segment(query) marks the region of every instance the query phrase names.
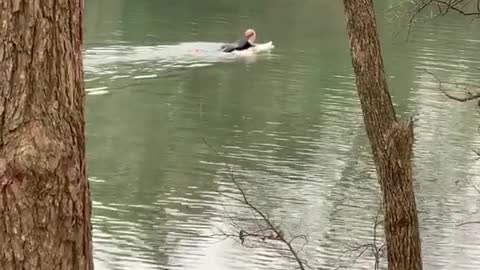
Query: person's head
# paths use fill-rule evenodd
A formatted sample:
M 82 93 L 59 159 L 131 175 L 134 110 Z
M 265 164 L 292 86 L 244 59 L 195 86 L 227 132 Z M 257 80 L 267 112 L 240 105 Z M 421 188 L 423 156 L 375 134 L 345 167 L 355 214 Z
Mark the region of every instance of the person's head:
M 254 42 L 256 37 L 256 34 L 254 30 L 252 29 L 247 29 L 244 34 L 247 39 L 251 42 Z

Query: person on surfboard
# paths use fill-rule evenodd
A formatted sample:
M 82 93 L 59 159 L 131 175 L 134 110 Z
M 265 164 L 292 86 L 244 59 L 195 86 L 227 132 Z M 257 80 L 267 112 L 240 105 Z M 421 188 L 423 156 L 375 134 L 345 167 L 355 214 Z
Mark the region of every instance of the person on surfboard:
M 254 30 L 252 29 L 247 29 L 244 33 L 244 35 L 237 43 L 233 44 L 228 44 L 222 45 L 221 50 L 221 51 L 226 52 L 232 52 L 236 50 L 239 51 L 245 50 L 255 46 L 254 42 L 256 38 L 256 34 Z

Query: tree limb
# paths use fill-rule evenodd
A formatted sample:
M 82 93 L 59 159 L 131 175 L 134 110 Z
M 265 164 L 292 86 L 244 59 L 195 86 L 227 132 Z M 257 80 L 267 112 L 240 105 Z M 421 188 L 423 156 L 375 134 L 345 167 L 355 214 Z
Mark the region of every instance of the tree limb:
M 373 225 L 373 238 L 371 243 L 369 243 L 358 245 L 346 245 L 348 249 L 341 255 L 340 255 L 339 259 L 344 256 L 348 253 L 350 254 L 355 252 L 359 252 L 350 263 L 354 263 L 369 250 L 375 259 L 374 269 L 376 270 L 380 269 L 380 260 L 383 255 L 383 253 L 385 246 L 384 242 L 380 245 L 377 244 L 378 233 L 377 230 L 378 226 L 384 222 L 378 219 L 380 218 L 382 210 L 382 207 L 380 207 L 376 215 Z M 335 269 L 339 269 L 342 267 L 340 266 Z
M 477 10 L 472 12 L 468 12 L 463 9 L 472 1 L 470 0 L 447 0 L 449 1 L 443 0 L 433 0 L 432 2 L 437 4 L 439 7 L 443 6 L 446 10 L 445 14 L 450 10 L 454 11 L 462 15 L 467 16 L 480 16 L 480 5 L 479 0 L 475 1 L 477 2 L 476 4 Z M 462 4 L 464 5 L 460 7 L 461 3 Z
M 472 224 L 480 224 L 480 221 L 471 221 L 467 222 L 464 222 L 456 225 L 458 226 L 462 226 Z
M 224 163 L 229 172 L 230 179 L 240 194 L 242 198 L 240 199 L 234 197 L 223 193 L 223 195 L 247 206 L 248 209 L 252 210 L 255 215 L 260 216 L 260 220 L 264 222 L 266 226 L 265 228 L 261 228 L 257 222 L 258 230 L 254 232 L 249 232 L 246 230 L 241 228 L 235 223 L 236 227 L 240 230 L 238 234 L 227 234 L 222 232 L 221 236 L 225 236 L 236 239 L 239 239 L 242 245 L 243 245 L 246 238 L 251 237 L 264 241 L 268 239 L 269 240 L 279 241 L 284 244 L 297 263 L 300 270 L 305 270 L 305 267 L 310 268 L 304 259 L 300 259 L 299 253 L 308 242 L 307 236 L 303 235 L 294 236 L 290 239 L 287 239 L 282 230 L 278 229 L 268 217 L 249 200 L 245 191 L 235 178 L 233 171 L 230 166 Z M 297 251 L 293 248 L 292 241 L 301 238 L 305 240 L 305 244 Z M 217 155 L 223 159 L 219 152 L 214 148 L 204 139 L 204 143 Z
M 460 102 L 464 102 L 473 100 L 478 99 L 480 98 L 480 91 L 476 92 L 477 93 L 472 93 L 469 91 L 467 91 L 465 96 L 463 97 L 454 96 L 448 93 L 444 87 L 443 86 L 443 82 L 433 73 L 425 69 L 425 72 L 429 74 L 434 77 L 437 81 L 439 85 L 439 90 L 447 97 L 453 100 L 459 101 Z

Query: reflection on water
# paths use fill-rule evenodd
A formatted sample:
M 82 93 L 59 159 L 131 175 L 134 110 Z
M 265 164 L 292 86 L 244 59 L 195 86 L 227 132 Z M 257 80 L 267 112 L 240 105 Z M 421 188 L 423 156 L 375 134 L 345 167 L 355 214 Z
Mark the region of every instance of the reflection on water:
M 231 195 L 238 195 L 229 178 L 228 164 L 252 201 L 286 231 L 292 235 L 307 234 L 310 240 L 301 254 L 318 269 L 372 269 L 373 257 L 367 253 L 354 263 L 355 253 L 340 258 L 350 245 L 369 243 L 372 239 L 373 225 L 378 208 L 378 189 L 362 117 L 353 83 L 353 75 L 345 38 L 341 3 L 334 2 L 274 0 L 261 2 L 250 0 L 237 4 L 218 0 L 194 1 L 124 1 L 87 1 L 86 22 L 85 75 L 89 97 L 87 101 L 87 124 L 89 175 L 92 189 L 94 252 L 96 269 L 294 269 L 295 264 L 281 252 L 265 248 L 248 249 L 230 239 L 225 241 L 213 236 L 219 229 L 236 231 L 225 213 L 241 218 L 250 215 Z M 460 84 L 478 84 L 478 66 L 480 55 L 476 49 L 480 34 L 460 19 L 447 18 L 414 28 L 410 43 L 391 35 L 394 27 L 380 18 L 389 84 L 399 115 L 415 117 L 415 176 L 425 269 L 478 269 L 480 252 L 477 225 L 455 226 L 460 222 L 478 219 L 478 193 L 471 185 L 479 183 L 478 161 L 472 150 L 478 147 L 476 104 L 451 103 L 438 89 L 438 82 L 424 70 L 431 71 L 444 80 Z M 224 56 L 217 51 L 221 43 L 195 41 L 232 39 L 236 33 L 253 24 L 261 34 L 279 45 L 274 51 L 254 58 Z M 217 150 L 219 155 L 205 144 L 205 139 Z

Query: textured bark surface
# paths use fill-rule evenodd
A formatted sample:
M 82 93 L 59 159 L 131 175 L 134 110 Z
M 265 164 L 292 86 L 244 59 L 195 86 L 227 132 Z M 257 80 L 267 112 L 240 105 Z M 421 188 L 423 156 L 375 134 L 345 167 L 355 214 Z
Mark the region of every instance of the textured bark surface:
M 383 201 L 385 213 L 384 222 L 389 270 L 422 270 L 421 251 L 417 214 L 413 186 L 412 165 L 411 161 L 414 138 L 412 121 L 408 123 L 397 121 L 387 86 L 381 49 L 377 31 L 373 4 L 373 0 L 344 0 L 344 5 L 347 22 L 347 31 L 349 36 L 353 68 L 356 75 L 356 84 L 364 118 L 367 134 L 371 145 L 378 178 L 383 194 Z
M 0 5 L 0 214 L 0 268 L 5 270 L 32 269 L 93 269 L 91 241 L 89 185 L 86 178 L 84 120 L 84 86 L 82 70 L 82 22 L 83 0 L 1 0 Z

